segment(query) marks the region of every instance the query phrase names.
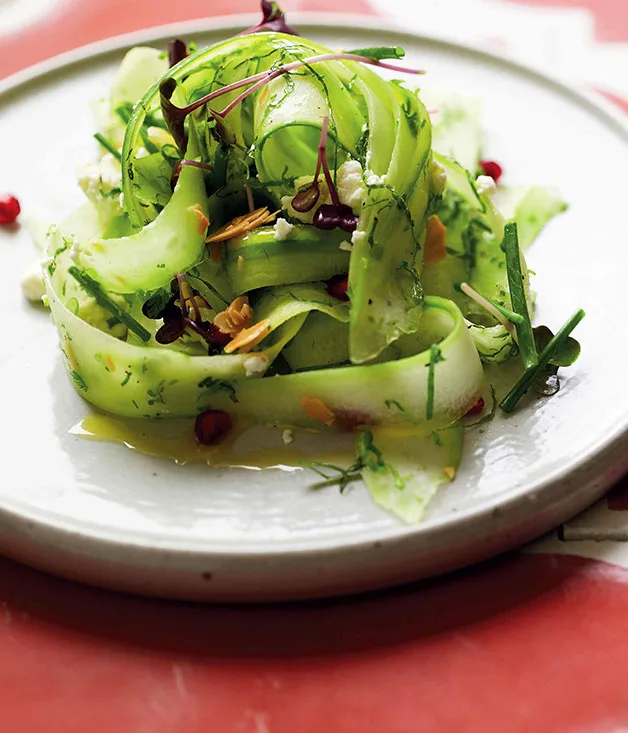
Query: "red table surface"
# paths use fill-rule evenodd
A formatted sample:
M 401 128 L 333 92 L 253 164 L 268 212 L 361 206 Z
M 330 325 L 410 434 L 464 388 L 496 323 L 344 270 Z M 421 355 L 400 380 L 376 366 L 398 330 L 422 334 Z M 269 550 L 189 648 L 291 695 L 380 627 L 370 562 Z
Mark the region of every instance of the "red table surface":
M 433 581 L 367 597 L 297 605 L 257 607 L 204 606 L 127 597 L 66 582 L 0 558 L 0 731 L 10 733 L 319 733 L 469 733 L 618 732 L 628 727 L 628 695 L 623 676 L 628 674 L 628 635 L 623 631 L 628 603 L 628 570 L 576 557 L 511 553 L 488 563 Z M 150 0 L 69 0 L 43 21 L 4 40 L 0 48 L 0 77 L 74 46 L 150 25 L 204 16 L 252 11 L 253 0 L 233 0 L 227 7 L 210 0 L 179 0 L 167 3 Z M 599 37 L 609 41 L 628 40 L 628 9 L 623 0 L 554 0 L 553 5 L 587 6 L 597 13 Z M 284 10 L 370 12 L 367 0 L 283 0 Z M 624 493 L 613 498 L 613 509 L 628 508 Z M 543 0 L 526 0 L 530 5 L 549 4 Z

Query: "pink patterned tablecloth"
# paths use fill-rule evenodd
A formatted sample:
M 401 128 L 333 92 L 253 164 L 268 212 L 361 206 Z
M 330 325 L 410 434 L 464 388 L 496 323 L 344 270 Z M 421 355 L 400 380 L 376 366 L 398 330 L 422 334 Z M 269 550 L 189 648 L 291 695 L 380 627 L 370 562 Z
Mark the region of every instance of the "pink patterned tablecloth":
M 623 631 L 628 607 L 628 489 L 625 481 L 597 506 L 532 547 L 434 581 L 364 598 L 282 607 L 208 607 L 126 597 L 62 581 L 0 558 L 0 730 L 10 733 L 503 733 L 617 733 L 628 730 L 628 694 L 623 676 L 628 673 L 628 635 Z M 628 110 L 628 2 L 621 0 L 345 0 L 283 0 L 285 11 L 356 12 L 390 17 L 410 28 L 443 33 L 552 70 L 578 84 L 595 87 Z M 234 0 L 224 5 L 213 0 L 37 0 L 0 0 L 0 77 L 74 47 L 119 33 L 173 21 L 257 10 L 255 0 Z

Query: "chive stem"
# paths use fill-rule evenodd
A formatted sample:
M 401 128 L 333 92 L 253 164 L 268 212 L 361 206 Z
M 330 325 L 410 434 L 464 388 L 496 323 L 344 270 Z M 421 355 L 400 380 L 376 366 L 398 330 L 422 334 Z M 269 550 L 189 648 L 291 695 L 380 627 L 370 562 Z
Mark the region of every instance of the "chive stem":
M 405 58 L 405 50 L 400 46 L 383 46 L 379 47 L 372 47 L 348 50 L 347 53 L 379 61 L 383 60 L 400 59 Z
M 100 133 L 95 133 L 94 138 L 98 141 L 100 145 L 113 155 L 118 161 L 121 161 L 121 154 L 110 141 L 106 138 Z
M 521 378 L 499 405 L 502 410 L 507 413 L 512 412 L 519 401 L 526 393 L 532 385 L 538 375 L 548 364 L 556 352 L 562 347 L 569 337 L 572 332 L 585 316 L 584 310 L 579 309 L 563 326 L 547 344 L 539 356 L 536 364 L 525 371 Z
M 94 298 L 97 304 L 109 311 L 113 315 L 130 330 L 138 336 L 142 341 L 147 342 L 151 339 L 151 333 L 146 329 L 106 294 L 99 283 L 86 273 L 75 266 L 68 267 L 68 272 L 88 294 Z
M 521 258 L 518 237 L 517 226 L 515 222 L 508 222 L 505 227 L 502 247 L 505 253 L 510 293 L 513 310 L 521 317 L 520 321 L 515 323 L 520 354 L 525 370 L 533 367 L 537 362 L 538 358 L 530 316 L 528 310 L 521 266 Z
M 428 366 L 427 391 L 426 414 L 426 418 L 428 421 L 432 419 L 434 414 L 435 379 L 435 367 L 438 362 L 443 361 L 440 348 L 436 344 L 432 344 L 429 349 L 430 359 Z

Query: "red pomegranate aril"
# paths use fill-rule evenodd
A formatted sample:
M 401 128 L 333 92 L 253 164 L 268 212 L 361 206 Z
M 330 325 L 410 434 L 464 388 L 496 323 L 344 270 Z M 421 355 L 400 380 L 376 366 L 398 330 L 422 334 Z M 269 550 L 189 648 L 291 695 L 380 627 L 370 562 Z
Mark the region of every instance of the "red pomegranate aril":
M 503 174 L 503 169 L 497 162 L 493 161 L 480 161 L 480 166 L 484 174 L 491 177 L 497 184 L 501 178 Z
M 465 416 L 475 416 L 481 414 L 483 411 L 485 406 L 485 402 L 483 398 L 480 398 L 466 414 Z
M 14 223 L 20 213 L 21 209 L 18 199 L 14 196 L 9 194 L 4 195 L 0 195 L 0 225 L 5 225 Z
M 341 301 L 349 301 L 348 290 L 348 274 L 343 274 L 331 278 L 327 283 L 326 289 L 329 295 Z
M 232 422 L 227 412 L 220 410 L 207 410 L 196 417 L 195 424 L 195 433 L 197 441 L 203 445 L 212 445 L 219 441 L 232 427 Z
M 209 336 L 208 341 L 213 344 L 219 346 L 224 346 L 232 340 L 232 336 L 228 333 L 222 332 L 215 324 L 210 324 L 208 329 L 208 334 Z

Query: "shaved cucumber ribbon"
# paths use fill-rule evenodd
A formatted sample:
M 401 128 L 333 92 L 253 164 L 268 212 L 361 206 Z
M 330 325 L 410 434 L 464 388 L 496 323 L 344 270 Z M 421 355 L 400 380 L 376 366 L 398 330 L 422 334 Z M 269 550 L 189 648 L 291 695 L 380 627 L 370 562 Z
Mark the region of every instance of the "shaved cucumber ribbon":
M 118 415 L 130 417 L 191 417 L 208 408 L 223 409 L 235 417 L 247 418 L 261 424 L 324 427 L 305 412 L 302 398 L 319 399 L 331 412 L 352 412 L 367 416 L 370 421 L 383 424 L 426 420 L 428 394 L 429 352 L 418 348 L 438 342 L 444 359 L 433 366 L 433 413 L 444 420 L 455 420 L 465 413 L 481 393 L 483 375 L 480 361 L 460 311 L 451 301 L 435 298 L 426 299 L 421 333 L 427 340 L 424 344 L 416 343 L 418 352 L 395 361 L 372 365 L 320 370 L 260 379 L 261 374 L 251 373 L 251 359 L 267 357 L 269 364 L 298 330 L 315 305 L 299 302 L 285 294 L 277 309 L 260 303 L 257 309 L 269 318 L 283 308 L 283 317 L 275 316 L 276 327 L 271 345 L 259 352 L 205 357 L 127 343 L 89 325 L 67 309 L 55 287 L 56 275 L 45 274 L 45 282 L 53 318 L 58 330 L 67 371 L 80 394 L 97 407 Z M 321 295 L 320 309 L 329 309 Z
M 231 112 L 226 121 L 239 147 L 253 150 L 260 179 L 276 196 L 290 194 L 294 178 L 313 174 L 320 128 L 324 117 L 330 115 L 328 154 L 337 165 L 349 156 L 362 160 L 367 193 L 357 230 L 349 270 L 352 310 L 350 330 L 350 353 L 352 362 L 360 365 L 376 358 L 392 341 L 419 328 L 423 295 L 420 282 L 421 246 L 425 230 L 425 217 L 430 198 L 431 129 L 428 114 L 414 92 L 385 79 L 356 61 L 332 61 L 319 63 L 273 81 Z M 169 73 L 174 79 L 184 80 L 181 86 L 189 99 L 199 98 L 205 91 L 242 79 L 252 70 L 250 59 L 257 58 L 255 71 L 271 67 L 275 61 L 303 58 L 326 49 L 296 38 L 269 33 L 237 38 L 186 59 Z M 140 139 L 139 131 L 147 110 L 158 104 L 158 84 L 142 98 L 128 126 L 123 153 L 123 189 L 129 214 L 136 224 L 146 221 L 137 212 L 130 181 Z M 215 100 L 217 110 L 230 100 L 232 93 Z
M 435 495 L 439 487 L 452 481 L 460 464 L 463 444 L 463 428 L 458 424 L 436 431 L 423 430 L 406 426 L 380 427 L 372 429 L 374 447 L 381 453 L 384 465 L 377 470 L 366 467 L 362 469 L 362 478 L 376 504 L 394 514 L 407 523 L 414 524 L 422 520 L 428 504 Z

